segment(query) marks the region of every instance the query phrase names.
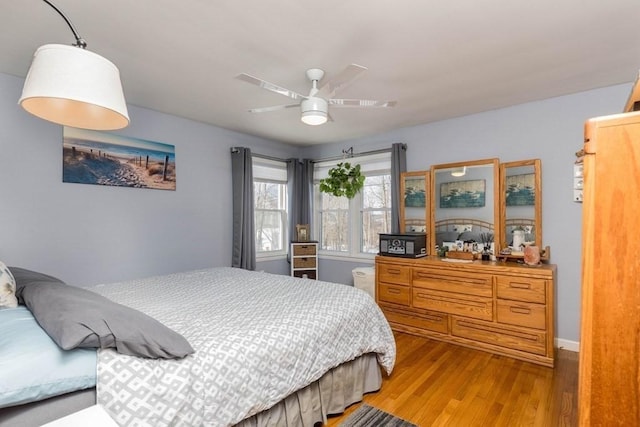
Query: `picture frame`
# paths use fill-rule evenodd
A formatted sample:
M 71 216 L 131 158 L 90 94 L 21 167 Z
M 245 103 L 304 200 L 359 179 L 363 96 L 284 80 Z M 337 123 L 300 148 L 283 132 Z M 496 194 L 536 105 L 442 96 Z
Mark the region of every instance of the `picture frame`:
M 530 174 L 510 175 L 505 178 L 505 201 L 506 206 L 535 206 L 535 174 Z
M 484 207 L 486 198 L 486 184 L 484 179 L 479 180 L 474 180 L 447 182 L 440 185 L 440 208 L 467 208 Z
M 404 207 L 413 207 L 424 208 L 426 205 L 426 182 L 424 176 L 418 176 L 414 177 L 405 177 L 404 186 Z
M 175 145 L 168 144 L 104 132 L 74 128 L 66 126 L 63 129 L 62 154 L 62 182 L 68 183 L 165 190 L 176 191 L 176 166 Z
M 299 242 L 308 242 L 310 239 L 310 229 L 309 224 L 297 224 L 296 227 L 296 241 Z

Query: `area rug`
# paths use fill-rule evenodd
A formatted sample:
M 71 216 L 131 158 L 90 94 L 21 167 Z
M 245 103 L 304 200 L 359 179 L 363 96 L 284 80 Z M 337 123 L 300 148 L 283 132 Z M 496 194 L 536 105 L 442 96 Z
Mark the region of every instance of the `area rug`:
M 341 423 L 339 427 L 411 427 L 419 427 L 393 415 L 363 403 L 357 410 L 347 417 L 347 419 Z

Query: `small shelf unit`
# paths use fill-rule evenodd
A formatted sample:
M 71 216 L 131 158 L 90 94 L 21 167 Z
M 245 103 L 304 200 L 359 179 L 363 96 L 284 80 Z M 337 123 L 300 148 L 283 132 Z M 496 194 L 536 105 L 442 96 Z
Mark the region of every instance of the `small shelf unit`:
M 317 256 L 318 250 L 318 241 L 310 241 L 308 242 L 291 242 L 291 276 L 316 280 L 318 280 L 318 260 Z

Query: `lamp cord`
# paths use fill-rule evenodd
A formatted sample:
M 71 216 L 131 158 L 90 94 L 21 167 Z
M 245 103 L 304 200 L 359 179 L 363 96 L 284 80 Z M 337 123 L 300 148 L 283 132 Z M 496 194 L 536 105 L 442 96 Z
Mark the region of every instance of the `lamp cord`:
M 76 40 L 75 46 L 85 49 L 87 45 L 86 41 L 80 37 L 74 27 L 70 21 L 59 8 L 57 8 L 54 4 L 47 0 L 42 0 L 46 3 L 52 7 L 65 21 L 71 30 Z

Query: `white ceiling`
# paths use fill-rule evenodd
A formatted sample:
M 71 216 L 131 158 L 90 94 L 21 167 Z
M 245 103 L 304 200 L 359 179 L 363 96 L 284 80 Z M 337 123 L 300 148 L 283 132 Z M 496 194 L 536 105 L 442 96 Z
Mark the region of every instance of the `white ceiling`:
M 371 0 L 102 0 L 52 0 L 69 18 L 91 49 L 118 65 L 128 103 L 250 134 L 294 144 L 312 144 L 348 140 L 400 128 L 635 80 L 640 66 L 640 0 L 538 0 L 534 1 L 494 0 L 399 0 L 393 1 Z M 290 99 L 233 78 L 244 72 L 305 94 L 310 87 L 304 71 L 309 68 L 323 68 L 326 80 L 352 62 L 370 69 L 336 96 L 399 101 L 394 109 L 330 109 L 334 121 L 315 128 L 301 123 L 299 109 L 255 114 L 246 111 L 251 108 L 290 103 Z M 24 77 L 36 47 L 49 43 L 71 44 L 75 39 L 61 17 L 44 2 L 37 0 L 0 1 L 0 72 Z M 620 112 L 626 100 L 620 100 Z

